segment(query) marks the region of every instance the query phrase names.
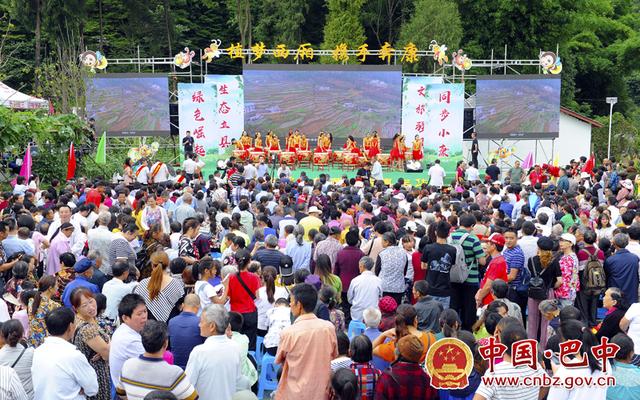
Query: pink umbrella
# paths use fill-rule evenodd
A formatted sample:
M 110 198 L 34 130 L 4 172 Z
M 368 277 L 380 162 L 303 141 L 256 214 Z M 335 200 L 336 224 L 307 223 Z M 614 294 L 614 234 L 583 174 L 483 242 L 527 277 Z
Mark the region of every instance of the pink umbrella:
M 533 156 L 532 152 L 529 152 L 523 161 L 521 166 L 522 166 L 523 169 L 528 169 L 532 167 L 533 167 L 534 163 Z
M 27 186 L 31 175 L 32 161 L 30 149 L 30 144 L 29 144 L 26 151 L 24 156 L 23 161 L 19 175 L 25 177 L 26 181 Z M 13 180 L 12 181 L 12 185 L 16 186 L 16 179 L 15 179 Z

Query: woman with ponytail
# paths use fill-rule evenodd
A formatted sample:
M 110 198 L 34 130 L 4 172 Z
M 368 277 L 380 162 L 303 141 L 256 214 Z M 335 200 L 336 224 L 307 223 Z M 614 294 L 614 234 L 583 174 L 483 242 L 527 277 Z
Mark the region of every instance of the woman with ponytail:
M 412 305 L 406 304 L 402 304 L 397 308 L 396 315 L 396 327 L 388 330 L 384 332 L 373 341 L 373 354 L 388 362 L 393 362 L 396 358 L 396 342 L 406 335 L 414 335 L 420 340 L 423 345 L 423 350 L 420 362 L 424 362 L 428 349 L 436 340 L 435 335 L 431 332 L 422 332 L 417 329 L 418 323 L 416 310 Z M 386 339 L 390 340 L 385 343 Z
M 442 311 L 440 315 L 439 320 L 440 332 L 436 334 L 436 339 L 438 340 L 443 338 L 456 337 L 459 330 L 461 326 L 461 322 L 460 318 L 458 314 L 454 309 L 449 308 Z
M 230 309 L 243 315 L 243 326 L 240 332 L 248 336 L 249 340 L 249 351 L 255 351 L 257 331 L 258 315 L 257 308 L 255 302 L 259 295 L 260 279 L 256 274 L 247 271 L 251 258 L 250 252 L 245 248 L 237 250 L 234 256 L 239 271 L 235 274 L 229 275 L 228 288 L 228 296 L 230 300 Z
M 276 269 L 271 266 L 265 266 L 262 270 L 262 280 L 263 286 L 258 289 L 258 298 L 256 302 L 258 312 L 257 335 L 263 337 L 266 335 L 269 325 L 268 311 L 273 308 L 275 302 L 279 299 L 287 299 L 289 294 L 286 288 L 281 286 L 276 286 L 275 282 L 278 274 Z
M 305 232 L 304 227 L 300 225 L 296 225 L 293 231 L 293 235 L 295 236 L 295 240 L 289 241 L 286 246 L 285 254 L 291 257 L 293 261 L 293 270 L 294 272 L 302 268 L 308 268 L 311 258 L 312 248 L 311 243 L 304 240 L 304 236 Z
M 24 329 L 20 322 L 12 319 L 3 323 L 0 332 L 5 344 L 0 350 L 0 365 L 11 366 L 16 372 L 22 384 L 29 399 L 34 397 L 31 370 L 34 349 L 25 345 L 22 341 Z
M 173 278 L 169 268 L 170 262 L 167 254 L 163 251 L 157 251 L 151 255 L 150 260 L 152 269 L 151 276 L 142 280 L 134 290 L 134 292 L 142 296 L 149 311 L 149 319 L 154 319 L 165 323 L 172 317 L 180 313 L 179 306 L 185 294 L 183 281 Z
M 210 304 L 224 304 L 226 300 L 226 281 L 221 285 L 215 287 L 209 282 L 221 268 L 221 263 L 217 260 L 213 260 L 209 255 L 192 265 L 192 275 L 195 282 L 194 290 L 200 299 L 201 310 Z
M 560 343 L 571 340 L 576 340 L 580 342 L 581 346 L 578 352 L 574 354 L 565 356 L 565 363 L 578 364 L 586 359 L 586 366 L 582 367 L 568 367 L 564 365 L 559 365 L 551 364 L 554 371 L 554 378 L 559 378 L 561 382 L 567 382 L 567 379 L 572 379 L 575 383 L 577 378 L 586 379 L 592 379 L 595 383 L 599 378 L 607 376 L 602 372 L 603 367 L 600 363 L 594 356 L 592 352 L 592 347 L 599 344 L 595 336 L 582 322 L 575 320 L 568 320 L 560 323 Z M 606 400 L 607 386 L 586 385 L 582 386 L 576 386 L 570 389 L 563 386 L 552 386 L 549 391 L 547 400 L 574 399 Z M 611 371 L 611 367 L 609 364 L 606 371 Z
M 336 370 L 331 379 L 331 390 L 332 394 L 331 399 L 336 400 L 355 400 L 360 398 L 358 395 L 358 383 L 354 372 L 346 368 Z
M 45 317 L 47 313 L 61 306 L 60 304 L 51 299 L 58 291 L 58 287 L 56 277 L 52 275 L 44 275 L 38 282 L 38 290 L 34 298 L 30 300 L 27 308 L 28 312 L 29 325 L 30 329 L 29 342 L 30 347 L 37 347 L 43 343 L 48 334 L 45 323 Z

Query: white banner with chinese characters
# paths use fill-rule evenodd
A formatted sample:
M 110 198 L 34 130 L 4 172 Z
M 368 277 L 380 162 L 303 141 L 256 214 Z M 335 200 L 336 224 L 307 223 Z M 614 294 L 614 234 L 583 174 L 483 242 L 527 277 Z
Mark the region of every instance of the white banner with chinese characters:
M 431 84 L 441 84 L 443 81 L 442 77 L 436 77 L 418 76 L 416 77 L 408 76 L 403 78 L 402 99 L 402 131 L 405 135 L 406 140 L 408 141 L 407 146 L 410 146 L 415 136 L 418 135 L 424 140 L 426 120 L 427 120 L 426 99 L 427 87 Z
M 207 153 L 212 154 L 222 154 L 225 150 L 231 144 L 231 140 L 239 138 L 244 128 L 244 84 L 242 75 L 205 75 L 205 85 L 215 85 L 217 90 L 216 105 L 213 110 L 217 120 L 208 133 L 212 135 L 212 140 L 213 146 L 207 149 Z
M 464 84 L 460 83 L 453 84 L 429 84 L 426 91 L 426 104 L 427 114 L 424 133 L 425 141 L 425 163 L 431 163 L 438 159 L 448 175 L 444 183 L 448 183 L 455 179 L 456 163 L 463 158 L 463 133 L 464 111 Z
M 191 131 L 191 135 L 194 139 L 194 152 L 201 156 L 205 156 L 208 150 L 217 147 L 218 143 L 216 142 L 213 133 L 217 120 L 217 89 L 214 83 L 197 84 L 187 83 L 178 83 L 178 105 L 179 121 L 180 143 L 185 136 L 187 131 Z M 180 148 L 184 151 L 182 144 Z

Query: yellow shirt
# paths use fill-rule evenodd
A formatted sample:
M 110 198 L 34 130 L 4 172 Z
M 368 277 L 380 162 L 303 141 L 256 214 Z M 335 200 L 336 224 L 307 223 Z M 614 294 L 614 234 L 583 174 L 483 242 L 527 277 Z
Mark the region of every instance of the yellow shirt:
M 299 223 L 304 229 L 304 240 L 309 242 L 308 234 L 311 229 L 319 230 L 319 229 L 323 224 L 322 220 L 314 216 L 309 215 L 309 216 L 302 218 Z

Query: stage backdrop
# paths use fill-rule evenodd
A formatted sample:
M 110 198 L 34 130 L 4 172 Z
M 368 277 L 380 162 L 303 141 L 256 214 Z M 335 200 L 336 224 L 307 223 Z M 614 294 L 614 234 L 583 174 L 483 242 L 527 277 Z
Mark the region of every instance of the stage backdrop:
M 128 137 L 133 136 L 166 136 L 170 135 L 169 116 L 169 93 L 167 76 L 162 74 L 115 74 L 98 74 L 86 79 L 86 111 L 88 118 L 94 118 L 97 132 L 101 134 L 106 131 L 108 136 Z
M 200 84 L 182 83 L 178 83 L 178 107 L 180 131 L 180 148 L 183 149 L 181 143 L 188 130 L 194 138 L 194 152 L 201 156 L 205 156 L 207 152 L 217 151 L 217 144 L 215 136 L 213 132 L 216 126 L 217 118 L 216 106 L 217 88 L 215 84 L 211 83 Z
M 426 99 L 427 117 L 425 123 L 425 162 L 429 164 L 439 159 L 447 174 L 445 183 L 449 183 L 455 179 L 456 163 L 463 159 L 463 131 L 464 109 L 464 83 L 454 84 L 430 84 L 426 90 Z
M 442 77 L 435 77 L 419 76 L 415 77 L 409 76 L 403 77 L 402 98 L 402 132 L 405 133 L 406 145 L 410 147 L 416 134 L 423 138 L 425 137 L 425 129 L 427 117 L 427 112 L 426 108 L 427 104 L 426 93 L 427 86 L 431 84 L 439 84 L 443 82 Z
M 239 138 L 244 128 L 244 83 L 242 75 L 205 75 L 205 84 L 215 84 L 217 90 L 216 103 L 213 110 L 216 116 L 216 120 L 211 129 L 211 133 L 213 137 L 214 150 L 209 153 L 218 154 L 223 153 L 226 148 L 230 146 L 232 139 Z
M 320 131 L 331 132 L 339 144 L 350 134 L 357 138 L 375 130 L 384 138 L 389 139 L 400 130 L 402 74 L 400 66 L 320 65 L 291 65 L 252 64 L 244 66 L 243 71 L 246 86 L 245 95 L 245 128 L 252 133 L 257 130 L 263 133 L 272 130 L 282 138 L 290 129 L 299 129 L 311 139 L 315 139 Z

